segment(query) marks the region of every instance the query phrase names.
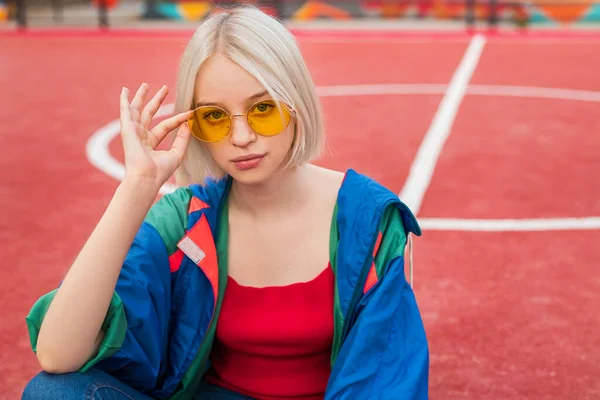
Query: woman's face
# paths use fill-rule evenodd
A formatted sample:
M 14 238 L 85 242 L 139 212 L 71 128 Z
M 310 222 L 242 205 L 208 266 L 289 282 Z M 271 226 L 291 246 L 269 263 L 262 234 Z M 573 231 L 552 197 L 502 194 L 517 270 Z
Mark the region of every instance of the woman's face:
M 253 131 L 249 125 L 245 115 L 232 117 L 230 132 L 224 138 L 217 142 L 207 144 L 209 151 L 216 162 L 226 173 L 239 182 L 249 184 L 255 184 L 265 182 L 282 168 L 291 148 L 294 137 L 295 120 L 292 118 L 290 122 L 282 132 L 274 136 L 263 136 Z M 215 105 L 225 110 L 229 115 L 238 114 L 246 114 L 253 105 L 260 101 L 271 99 L 262 85 L 250 74 L 226 57 L 216 53 L 206 61 L 198 73 L 196 80 L 194 101 L 198 105 Z M 204 118 L 222 117 L 219 113 Z M 263 105 L 261 111 L 268 106 Z

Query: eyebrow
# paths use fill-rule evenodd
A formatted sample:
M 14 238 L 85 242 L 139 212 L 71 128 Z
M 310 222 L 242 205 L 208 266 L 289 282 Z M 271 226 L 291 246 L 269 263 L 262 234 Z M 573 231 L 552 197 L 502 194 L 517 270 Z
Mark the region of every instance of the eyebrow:
M 223 103 L 217 102 L 203 101 L 199 101 L 201 102 L 196 103 L 195 108 L 208 105 L 213 105 L 218 106 L 222 108 L 226 108 Z M 247 100 L 253 100 L 264 96 L 268 94 L 268 91 L 264 90 L 249 97 Z

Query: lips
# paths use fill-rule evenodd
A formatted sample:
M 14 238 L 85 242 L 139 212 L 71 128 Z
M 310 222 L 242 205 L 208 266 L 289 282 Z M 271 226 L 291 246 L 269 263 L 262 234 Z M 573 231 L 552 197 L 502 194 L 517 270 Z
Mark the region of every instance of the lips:
M 260 154 L 248 154 L 250 155 L 241 156 L 232 160 L 232 162 L 237 163 L 235 162 L 247 161 L 255 159 L 264 157 L 264 155 Z
M 262 155 L 256 154 L 249 154 L 251 155 L 246 155 L 238 157 L 232 160 L 232 161 L 238 170 L 245 170 L 257 167 L 265 156 L 263 153 Z

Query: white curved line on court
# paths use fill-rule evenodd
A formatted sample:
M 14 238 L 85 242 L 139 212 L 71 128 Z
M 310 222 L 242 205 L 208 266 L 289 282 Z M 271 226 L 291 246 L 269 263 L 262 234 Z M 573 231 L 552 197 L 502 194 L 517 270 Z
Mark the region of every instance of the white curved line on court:
M 361 85 L 338 85 L 317 87 L 318 96 L 325 97 L 355 96 L 372 95 L 406 95 L 410 94 L 415 95 L 435 95 L 444 94 L 448 86 L 443 84 L 365 84 Z
M 579 90 L 558 88 L 532 87 L 520 86 L 484 85 L 470 84 L 465 93 L 469 95 L 519 97 L 545 99 L 566 100 L 594 102 L 600 102 L 600 92 L 596 91 Z M 367 95 L 441 95 L 446 92 L 448 85 L 438 84 L 367 84 L 365 85 L 342 85 L 319 87 L 318 94 L 323 97 L 333 97 Z
M 469 95 L 503 96 L 512 97 L 522 97 L 544 99 L 567 100 L 595 102 L 600 102 L 600 92 L 596 91 L 578 90 L 570 89 L 537 87 L 515 86 L 478 85 L 477 85 L 472 85 L 466 90 Z
M 518 231 L 574 229 L 600 229 L 600 217 L 594 217 L 580 218 L 530 219 L 462 219 L 440 218 L 419 218 L 420 223 L 424 229 L 435 230 L 492 231 Z M 594 102 L 600 102 L 600 92 L 568 89 L 515 86 L 481 85 L 469 85 L 466 95 L 502 96 L 581 101 Z M 363 95 L 443 95 L 446 91 L 448 85 L 432 84 L 374 84 L 372 85 L 342 85 L 322 86 L 317 89 L 320 97 L 358 96 Z M 92 134 L 86 145 L 86 155 L 90 163 L 101 171 L 118 180 L 123 180 L 125 173 L 124 165 L 110 154 L 109 144 L 120 132 L 119 120 L 114 120 L 105 125 Z M 167 116 L 173 112 L 173 104 L 168 104 L 161 107 L 157 113 L 156 118 Z M 166 184 L 160 190 L 160 194 L 167 194 L 176 189 L 176 185 Z
M 120 124 L 119 120 L 115 120 L 102 127 L 91 136 L 86 145 L 86 154 L 90 163 L 97 168 L 108 175 L 120 181 L 124 179 L 125 173 L 125 169 L 124 165 L 110 154 L 109 145 L 112 140 L 120 134 Z M 155 116 L 157 118 L 168 116 L 173 112 L 174 104 L 168 104 L 160 107 Z M 178 188 L 174 185 L 167 183 L 160 188 L 160 194 L 167 194 Z

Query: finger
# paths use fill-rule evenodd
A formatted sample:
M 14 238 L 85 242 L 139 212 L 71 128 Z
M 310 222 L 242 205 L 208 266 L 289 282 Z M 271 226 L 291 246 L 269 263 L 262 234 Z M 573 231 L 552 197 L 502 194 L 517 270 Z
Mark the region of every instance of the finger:
M 141 112 L 143 104 L 145 100 L 145 97 L 148 91 L 148 85 L 145 83 L 143 83 L 138 90 L 135 95 L 132 101 L 130 106 L 131 110 L 132 119 L 137 122 L 140 122 Z
M 129 91 L 127 87 L 123 87 L 120 97 L 120 120 L 122 131 L 127 130 L 133 128 L 133 126 L 131 118 L 130 105 L 128 101 Z
M 141 114 L 141 122 L 142 126 L 148 128 L 154 116 L 167 96 L 169 91 L 167 86 L 163 86 L 148 103 L 144 108 Z
M 192 112 L 191 109 L 190 111 L 184 112 L 169 118 L 159 123 L 152 131 L 153 136 L 155 137 L 156 143 L 152 143 L 154 148 L 166 137 L 168 133 L 175 129 L 187 121 Z
M 184 156 L 188 145 L 190 140 L 191 134 L 188 126 L 184 123 L 179 129 L 176 137 L 171 147 L 170 152 L 174 154 L 179 165 L 182 161 Z
M 123 88 L 121 93 L 120 102 L 120 112 L 121 138 L 123 147 L 126 154 L 136 148 L 140 144 L 140 140 L 137 136 L 135 123 L 131 120 L 130 105 L 128 100 L 129 92 L 128 88 Z

